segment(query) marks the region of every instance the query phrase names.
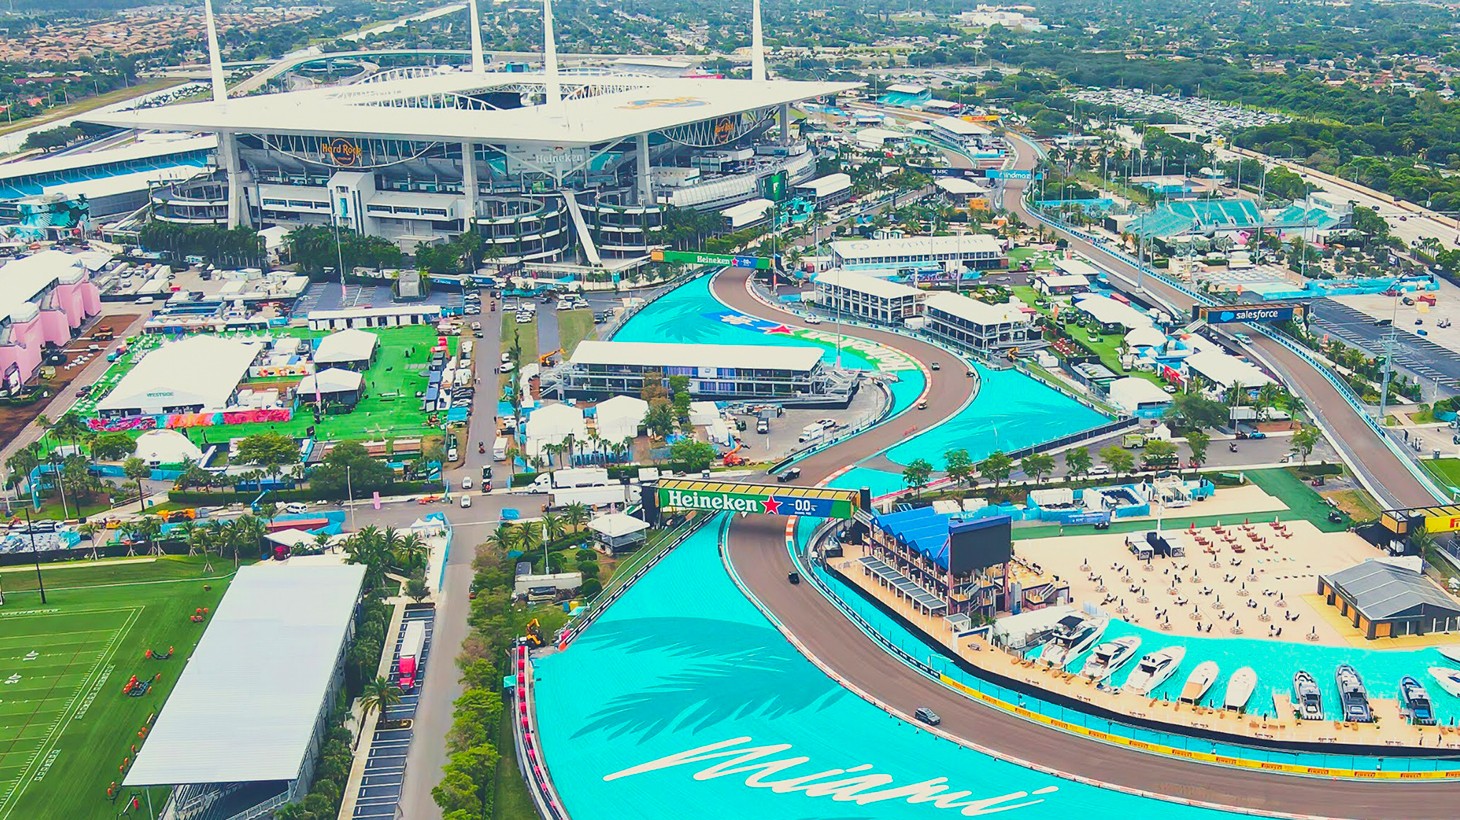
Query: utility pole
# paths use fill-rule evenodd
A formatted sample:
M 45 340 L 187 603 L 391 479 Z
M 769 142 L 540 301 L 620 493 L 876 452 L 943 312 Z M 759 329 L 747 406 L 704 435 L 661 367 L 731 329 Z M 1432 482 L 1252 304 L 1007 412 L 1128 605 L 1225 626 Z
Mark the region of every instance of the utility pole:
M 34 562 L 40 598 L 43 605 L 47 603 L 47 598 L 44 586 L 34 528 L 32 522 L 29 508 L 25 508 L 24 512 L 26 520 L 29 539 Z

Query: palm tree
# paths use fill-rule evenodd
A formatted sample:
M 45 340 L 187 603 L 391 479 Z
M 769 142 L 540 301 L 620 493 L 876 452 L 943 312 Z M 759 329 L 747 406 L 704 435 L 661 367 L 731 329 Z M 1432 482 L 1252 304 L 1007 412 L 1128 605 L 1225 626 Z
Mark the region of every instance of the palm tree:
M 495 530 L 485 538 L 485 543 L 505 554 L 511 551 L 517 546 L 519 538 L 519 528 L 507 522 L 501 522 Z
M 411 532 L 398 539 L 398 543 L 394 552 L 398 559 L 401 566 L 408 574 L 418 567 L 426 566 L 429 546 L 419 533 Z
M 232 548 L 235 570 L 239 564 L 239 548 L 244 545 L 257 549 L 266 531 L 264 523 L 257 516 L 246 514 L 234 520 L 228 525 L 229 531 L 228 545 Z
M 124 476 L 135 483 L 139 505 L 139 511 L 145 510 L 145 504 L 142 480 L 151 476 L 151 469 L 143 460 L 135 456 L 131 456 L 124 461 L 122 467 Z
M 563 520 L 566 525 L 572 528 L 575 532 L 579 530 L 589 521 L 591 514 L 589 508 L 581 502 L 574 502 L 565 508 L 563 516 Z
M 563 536 L 565 529 L 563 518 L 559 515 L 551 512 L 545 512 L 541 520 L 542 528 L 549 542 L 554 542 Z
M 362 724 L 367 721 L 372 711 L 378 711 L 383 715 L 387 709 L 400 703 L 402 694 L 399 688 L 393 684 L 385 677 L 378 676 L 372 680 L 365 683 L 359 700 Z
M 1256 404 L 1258 415 L 1266 421 L 1269 411 L 1276 408 L 1281 395 L 1281 389 L 1274 383 L 1269 383 L 1259 387 Z
M 280 511 L 279 507 L 275 502 L 269 501 L 258 505 L 257 510 L 258 515 L 266 519 L 271 526 Z

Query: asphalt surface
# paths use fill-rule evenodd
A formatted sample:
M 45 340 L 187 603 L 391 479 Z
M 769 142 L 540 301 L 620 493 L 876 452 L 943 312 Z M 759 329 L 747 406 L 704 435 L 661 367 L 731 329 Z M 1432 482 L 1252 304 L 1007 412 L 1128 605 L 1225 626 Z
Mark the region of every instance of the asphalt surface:
M 1400 457 L 1387 447 L 1377 433 L 1325 377 L 1297 355 L 1277 342 L 1262 335 L 1253 334 L 1249 345 L 1266 361 L 1271 363 L 1284 383 L 1305 399 L 1309 412 L 1317 417 L 1335 445 L 1345 453 L 1349 464 L 1363 473 L 1386 506 L 1411 507 L 1431 505 L 1437 500 L 1413 474 Z M 1072 249 L 1088 257 L 1129 283 L 1139 282 L 1141 290 L 1170 304 L 1179 311 L 1188 312 L 1195 300 L 1154 277 L 1145 277 L 1134 267 L 1093 244 L 1074 236 L 1065 235 Z M 1038 223 L 1022 201 L 1024 182 L 1008 182 L 1003 189 L 1003 205 L 1029 224 Z M 1015 157 L 1015 168 L 1032 169 L 1036 163 L 1035 150 L 1020 138 L 1010 138 Z
M 1394 334 L 1393 362 L 1396 367 L 1451 390 L 1460 387 L 1460 355 L 1432 341 L 1415 335 L 1410 328 L 1400 327 Z M 1326 299 L 1313 301 L 1310 326 L 1316 330 L 1377 355 L 1382 355 L 1391 334 L 1390 327 L 1376 325 L 1373 317 L 1347 305 Z
M 977 703 L 919 675 L 876 646 L 814 589 L 785 580 L 793 567 L 784 545 L 785 518 L 747 515 L 732 522 L 728 532 L 727 553 L 746 588 L 779 619 L 783 628 L 810 654 L 847 683 L 906 713 L 927 705 L 943 716 L 942 730 L 1009 757 L 1060 772 L 1132 790 L 1246 810 L 1343 817 L 1451 818 L 1456 787 L 1446 783 L 1372 783 L 1253 773 L 1132 751 L 1045 728 Z M 818 483 L 840 469 L 900 441 L 906 425 L 894 422 L 880 426 L 800 462 L 803 483 Z M 795 316 L 768 308 L 745 291 L 746 272 L 732 269 L 716 277 L 712 286 L 717 297 L 738 311 L 798 326 Z M 930 425 L 959 411 L 970 395 L 968 380 L 957 373 L 931 380 L 926 411 L 909 410 Z M 923 364 L 948 357 L 946 352 L 908 337 L 857 327 L 854 335 L 898 347 Z

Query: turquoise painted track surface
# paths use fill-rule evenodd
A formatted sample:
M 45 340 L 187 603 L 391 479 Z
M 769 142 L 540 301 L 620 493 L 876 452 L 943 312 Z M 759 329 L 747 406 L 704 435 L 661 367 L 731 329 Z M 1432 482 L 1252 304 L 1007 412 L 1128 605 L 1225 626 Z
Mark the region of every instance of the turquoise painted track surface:
M 573 820 L 682 820 L 686 818 L 858 818 L 894 820 L 999 814 L 1013 818 L 1089 817 L 1217 818 L 1226 814 L 1089 786 L 1031 771 L 952 743 L 886 713 L 849 692 L 800 655 L 740 592 L 725 570 L 718 553 L 719 527 L 711 524 L 676 549 L 565 650 L 536 661 L 539 735 L 551 775 Z M 890 791 L 932 781 L 953 793 L 965 792 L 955 803 L 991 800 L 982 810 L 962 811 L 930 802 L 912 803 Z M 629 774 L 619 774 L 664 757 L 732 741 L 723 751 L 769 747 L 753 759 L 731 754 Z M 839 799 L 812 791 L 811 786 L 855 788 L 852 780 L 864 787 Z M 808 777 L 800 790 L 777 791 L 769 784 Z M 859 804 L 853 796 L 872 797 L 879 792 L 886 798 Z M 794 761 L 783 768 L 763 765 L 774 761 Z M 865 766 L 853 775 L 831 772 Z

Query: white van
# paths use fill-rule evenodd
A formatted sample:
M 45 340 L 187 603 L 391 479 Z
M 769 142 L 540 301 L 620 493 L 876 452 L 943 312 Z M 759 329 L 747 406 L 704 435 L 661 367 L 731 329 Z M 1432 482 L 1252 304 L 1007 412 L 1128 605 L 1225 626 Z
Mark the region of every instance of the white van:
M 504 462 L 506 459 L 506 443 L 500 440 L 498 440 L 494 445 L 492 453 L 493 462 Z
M 136 299 L 135 303 L 141 305 L 149 305 L 155 303 L 155 298 L 151 296 L 143 296 Z
M 824 428 L 819 424 L 809 424 L 803 428 L 798 437 L 798 442 L 802 443 L 819 441 L 824 437 Z

